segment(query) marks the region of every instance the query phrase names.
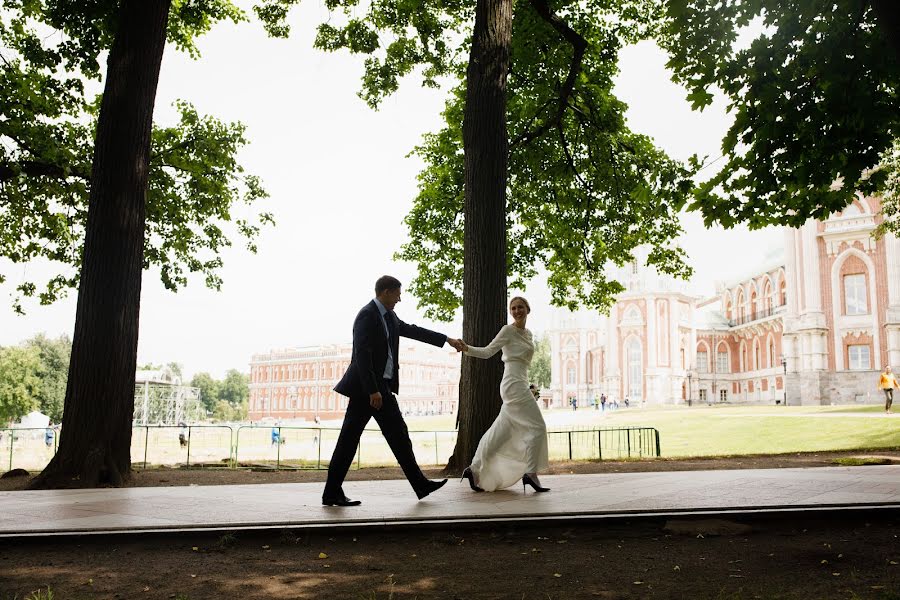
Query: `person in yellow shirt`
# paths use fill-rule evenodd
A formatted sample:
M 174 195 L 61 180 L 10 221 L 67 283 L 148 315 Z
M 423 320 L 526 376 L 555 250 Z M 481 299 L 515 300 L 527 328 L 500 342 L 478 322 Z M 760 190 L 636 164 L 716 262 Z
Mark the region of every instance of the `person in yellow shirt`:
M 900 388 L 900 385 L 894 375 L 890 366 L 887 366 L 880 376 L 879 388 L 883 390 L 885 394 L 885 412 L 890 414 L 893 397 L 893 388 Z

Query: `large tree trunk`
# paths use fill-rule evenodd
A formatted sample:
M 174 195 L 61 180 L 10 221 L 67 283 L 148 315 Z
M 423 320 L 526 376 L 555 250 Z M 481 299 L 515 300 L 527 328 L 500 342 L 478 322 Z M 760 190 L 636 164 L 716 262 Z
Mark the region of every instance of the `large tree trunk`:
M 124 0 L 121 5 L 119 26 L 108 59 L 107 78 L 98 121 L 93 161 L 86 235 L 59 451 L 33 484 L 32 488 L 93 487 L 102 484 L 119 485 L 130 476 L 131 460 L 130 453 L 145 221 L 145 201 L 147 188 L 153 112 L 171 0 Z
M 900 60 L 900 2 L 897 0 L 873 0 L 872 4 L 875 10 L 879 25 L 885 36 L 889 44 L 891 44 L 897 59 Z
M 506 322 L 507 270 L 506 198 L 508 155 L 508 137 L 506 125 L 506 96 L 512 26 L 512 0 L 478 0 L 471 53 L 467 73 L 467 84 L 463 131 L 465 161 L 463 334 L 465 342 L 479 346 L 486 345 Z M 502 366 L 499 357 L 488 360 L 463 358 L 461 371 L 457 444 L 447 467 L 449 472 L 459 472 L 470 463 L 481 437 L 499 413 L 501 402 L 499 394 Z

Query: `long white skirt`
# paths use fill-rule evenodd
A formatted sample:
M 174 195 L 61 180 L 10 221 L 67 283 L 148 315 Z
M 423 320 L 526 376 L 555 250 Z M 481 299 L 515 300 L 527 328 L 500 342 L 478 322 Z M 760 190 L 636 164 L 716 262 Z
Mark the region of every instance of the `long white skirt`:
M 471 467 L 477 485 L 488 492 L 509 487 L 521 481 L 524 473 L 535 473 L 548 467 L 548 447 L 546 426 L 539 407 L 528 387 L 527 364 L 516 360 L 506 363 L 500 389 L 503 404 L 498 417 L 480 440 Z

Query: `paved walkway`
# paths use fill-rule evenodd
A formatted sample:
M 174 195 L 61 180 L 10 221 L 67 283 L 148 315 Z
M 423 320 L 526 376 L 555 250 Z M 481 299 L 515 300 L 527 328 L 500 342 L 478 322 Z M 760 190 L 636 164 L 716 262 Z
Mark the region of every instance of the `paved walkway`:
M 455 480 L 423 501 L 417 501 L 405 480 L 345 482 L 345 493 L 364 502 L 359 507 L 323 507 L 320 502 L 322 483 L 240 485 L 0 492 L 0 537 L 200 530 L 225 530 L 297 527 L 374 526 L 482 521 L 511 521 L 686 514 L 735 513 L 812 509 L 900 507 L 900 466 L 870 466 L 791 469 L 670 472 L 546 476 L 541 481 L 553 490 L 546 494 L 523 493 L 521 488 L 477 494 Z

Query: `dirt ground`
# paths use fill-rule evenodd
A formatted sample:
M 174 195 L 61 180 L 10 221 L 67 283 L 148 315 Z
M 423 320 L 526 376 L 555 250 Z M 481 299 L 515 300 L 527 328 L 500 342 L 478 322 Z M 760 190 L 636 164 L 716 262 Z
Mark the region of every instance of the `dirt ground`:
M 211 598 L 396 599 L 430 598 L 452 600 L 491 598 L 516 600 L 586 598 L 761 599 L 855 599 L 900 600 L 900 514 L 892 512 L 730 520 L 692 519 L 626 521 L 622 520 L 550 525 L 435 526 L 429 529 L 281 531 L 137 536 L 74 537 L 29 541 L 0 541 L 0 600 L 46 598 L 48 586 L 54 600 L 148 598 L 191 600 Z M 552 472 L 567 473 L 828 466 L 838 457 L 873 456 L 900 462 L 900 451 L 839 452 L 686 460 L 553 464 Z M 131 486 L 322 481 L 322 472 L 192 471 L 171 469 L 136 472 Z M 352 470 L 348 479 L 398 478 L 399 468 Z M 22 489 L 25 479 L 1 480 L 4 489 Z

